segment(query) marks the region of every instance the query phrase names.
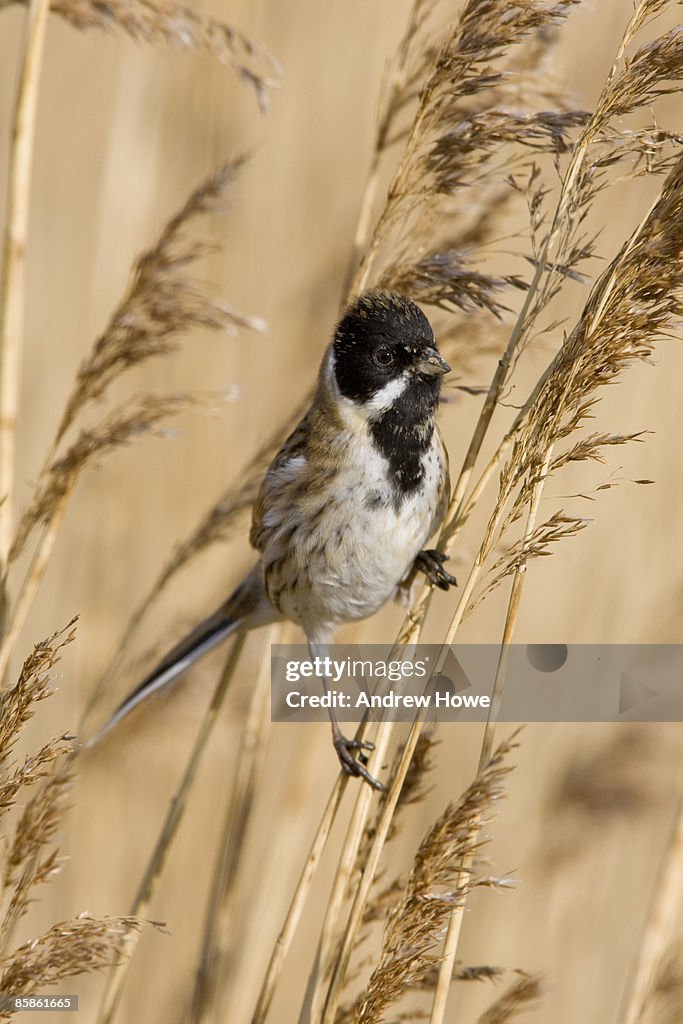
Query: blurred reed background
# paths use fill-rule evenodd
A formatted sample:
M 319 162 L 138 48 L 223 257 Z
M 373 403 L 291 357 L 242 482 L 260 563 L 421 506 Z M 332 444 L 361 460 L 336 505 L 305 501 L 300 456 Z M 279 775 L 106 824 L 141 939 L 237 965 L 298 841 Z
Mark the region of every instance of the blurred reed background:
M 241 331 L 233 338 L 197 329 L 174 355 L 136 368 L 112 390 L 116 400 L 136 392 L 226 392 L 212 416 L 191 410 L 174 419 L 170 438 L 143 438 L 85 473 L 69 510 L 48 574 L 12 659 L 13 675 L 33 644 L 80 615 L 77 640 L 63 653 L 58 692 L 29 727 L 31 747 L 76 725 L 135 608 L 179 542 L 301 400 L 312 382 L 338 311 L 371 153 L 381 75 L 401 36 L 411 5 L 403 0 L 318 4 L 305 0 L 218 0 L 197 7 L 262 42 L 283 65 L 282 87 L 270 91 L 269 112 L 260 114 L 253 91 L 208 54 L 151 46 L 49 20 L 39 104 L 28 247 L 28 294 L 18 441 L 18 507 L 26 506 L 77 370 L 125 290 L 134 257 L 154 242 L 165 220 L 222 159 L 247 150 L 252 154 L 233 187 L 230 212 L 208 220 L 224 251 L 203 259 L 197 275 L 240 310 L 266 319 L 268 333 Z M 485 848 L 494 873 L 517 878 L 515 891 L 475 890 L 466 910 L 458 960 L 540 973 L 543 991 L 532 1019 L 564 1024 L 618 1022 L 621 993 L 633 968 L 653 890 L 680 799 L 683 756 L 679 726 L 549 724 L 526 727 L 509 759 L 515 765 Z M 615 449 L 607 467 L 570 466 L 551 494 L 581 493 L 612 475 L 625 481 L 590 504 L 591 526 L 530 566 L 515 639 L 524 642 L 674 643 L 680 637 L 682 610 L 680 424 L 683 384 L 678 346 L 665 342 L 657 347 L 653 366 L 637 363 L 596 408 L 593 430 L 648 431 L 643 443 Z M 217 653 L 80 760 L 59 844 L 66 859 L 60 876 L 41 892 L 17 933 L 20 940 L 86 909 L 96 915 L 127 913 L 224 657 Z M 272 728 L 233 908 L 221 1021 L 248 1021 L 261 978 L 337 770 L 326 727 L 277 725 Z M 221 819 L 263 639 L 251 636 L 149 913 L 169 931 L 145 930 L 131 966 L 118 1020 L 179 1021 L 190 998 Z M 246 520 L 231 542 L 212 548 L 175 577 L 152 612 L 98 711 L 101 721 L 127 691 L 141 662 L 215 605 L 249 564 Z M 580 4 L 563 27 L 553 60 L 578 109 L 591 109 L 632 9 L 626 0 Z M 444 725 L 438 731 L 429 795 L 409 809 L 388 863 L 405 871 L 426 828 L 470 783 L 476 768 L 482 728 Z M 338 821 L 273 1005 L 270 1020 L 296 1021 L 344 828 Z M 614 187 L 602 202 L 598 252 L 610 259 L 662 184 L 639 178 Z M 0 12 L 0 167 L 7 168 L 13 91 L 25 10 L 11 5 Z M 482 400 L 458 391 L 441 415 L 453 470 L 458 470 Z M 509 980 L 456 983 L 445 1020 L 474 1022 Z M 464 623 L 461 640 L 487 642 L 499 639 L 508 594 L 501 587 Z M 96 1021 L 104 978 L 89 974 L 59 987 L 80 994 L 82 1024 Z M 361 642 L 395 635 L 403 613 L 394 606 L 345 634 Z M 487 516 L 477 512 L 456 545 L 453 572 L 464 576 Z M 649 1020 L 681 1020 L 681 968 L 671 968 L 666 999 Z M 436 596 L 425 638 L 440 639 L 452 614 L 454 597 Z M 497 358 L 492 352 L 456 374 L 467 385 L 487 386 Z M 552 343 L 543 339 L 515 386 L 541 372 Z M 663 107 L 680 130 L 681 102 L 674 95 Z M 505 223 L 505 234 L 528 235 L 528 222 Z

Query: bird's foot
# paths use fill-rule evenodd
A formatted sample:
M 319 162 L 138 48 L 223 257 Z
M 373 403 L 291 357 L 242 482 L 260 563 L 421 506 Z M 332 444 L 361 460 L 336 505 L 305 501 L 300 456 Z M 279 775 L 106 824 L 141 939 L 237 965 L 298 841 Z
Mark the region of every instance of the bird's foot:
M 443 563 L 448 560 L 448 556 L 441 552 L 435 549 L 421 551 L 414 562 L 418 570 L 424 573 L 431 583 L 443 590 L 447 591 L 450 586 L 457 586 L 457 582 L 456 578 L 445 570 Z
M 374 751 L 374 743 L 347 738 L 337 729 L 333 734 L 334 746 L 343 771 L 349 775 L 362 778 L 373 788 L 380 791 L 384 791 L 385 787 L 380 781 L 374 778 L 366 768 L 367 758 L 364 751 Z M 353 756 L 355 751 L 358 756 Z

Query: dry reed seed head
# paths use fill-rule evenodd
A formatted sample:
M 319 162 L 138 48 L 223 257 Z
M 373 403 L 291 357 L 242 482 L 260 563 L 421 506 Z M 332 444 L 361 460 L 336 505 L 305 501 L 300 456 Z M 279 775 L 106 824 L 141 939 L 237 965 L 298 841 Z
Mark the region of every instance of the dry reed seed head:
M 482 845 L 480 831 L 482 821 L 493 805 L 504 793 L 504 780 L 511 769 L 503 763 L 515 744 L 509 742 L 501 744 L 486 766 L 468 788 L 458 803 L 451 804 L 428 831 L 420 845 L 402 897 L 389 914 L 384 933 L 380 960 L 372 973 L 365 991 L 356 1002 L 356 1024 L 379 1024 L 388 1008 L 396 1003 L 409 988 L 420 984 L 426 973 L 440 961 L 439 942 L 452 911 L 463 904 L 470 890 L 480 884 L 493 884 L 491 879 L 478 880 L 464 865 Z
M 29 995 L 66 979 L 111 967 L 121 962 L 128 936 L 142 927 L 143 922 L 131 917 L 97 919 L 84 915 L 73 920 L 56 924 L 42 935 L 27 942 L 0 960 L 0 991 L 17 995 Z M 9 1019 L 10 1014 L 3 1012 L 0 1019 Z
M 674 30 L 640 48 L 633 57 L 621 58 L 614 66 L 598 100 L 595 112 L 587 121 L 575 145 L 579 160 L 567 182 L 555 220 L 553 260 L 544 266 L 545 274 L 523 326 L 519 351 L 528 343 L 530 331 L 540 313 L 557 294 L 563 276 L 576 276 L 576 267 L 594 252 L 594 238 L 577 236 L 588 208 L 599 192 L 609 183 L 606 171 L 625 160 L 631 163 L 631 174 L 668 172 L 680 155 L 680 139 L 678 135 L 656 125 L 652 128 L 631 130 L 624 126 L 623 117 L 647 106 L 661 96 L 678 89 L 683 68 L 680 30 Z M 636 32 L 655 12 L 654 6 L 642 1 L 626 31 L 623 47 L 626 52 Z M 540 225 L 545 192 L 542 186 L 535 192 L 536 214 Z M 535 247 L 535 256 L 547 251 L 548 234 Z M 535 219 L 532 215 L 532 237 Z
M 72 750 L 71 743 L 73 737 L 66 734 L 45 744 L 41 749 L 25 758 L 21 765 L 11 770 L 4 768 L 0 785 L 0 820 L 14 804 L 18 793 L 23 789 L 45 778 L 52 769 L 53 763 L 64 756 L 70 754 Z
M 636 10 L 631 35 L 635 35 L 644 25 L 666 9 L 670 4 L 672 0 L 641 0 Z
M 35 711 L 34 704 L 51 694 L 49 675 L 59 660 L 62 649 L 75 638 L 75 619 L 37 646 L 25 661 L 14 688 L 2 693 L 0 708 L 0 764 L 2 772 L 0 787 L 0 815 L 4 815 L 26 787 L 41 783 L 25 804 L 4 847 L 1 860 L 2 890 L 0 917 L 0 991 L 17 996 L 33 994 L 75 975 L 111 966 L 120 961 L 126 937 L 142 923 L 130 918 L 96 920 L 86 916 L 54 926 L 45 933 L 8 952 L 15 926 L 32 903 L 36 886 L 49 880 L 59 867 L 58 850 L 48 848 L 54 840 L 63 811 L 64 797 L 70 786 L 73 749 L 70 736 L 62 736 L 48 743 L 13 770 L 8 762 L 19 732 Z M 0 1008 L 0 1020 L 8 1019 L 14 1014 Z
M 260 109 L 264 112 L 268 108 L 269 90 L 281 85 L 281 69 L 279 64 L 262 45 L 253 42 L 237 30 L 217 20 L 200 14 L 190 7 L 174 3 L 162 3 L 155 0 L 52 0 L 50 9 L 79 30 L 97 29 L 115 33 L 122 32 L 134 40 L 156 45 L 170 45 L 180 48 L 204 51 L 229 67 L 254 90 Z M 26 0 L 0 0 L 0 11 L 14 3 Z
M 477 588 L 466 608 L 465 617 L 470 616 L 482 602 L 507 579 L 525 566 L 529 560 L 551 555 L 556 544 L 563 540 L 575 536 L 589 525 L 587 519 L 576 516 L 567 516 L 563 510 L 559 510 L 534 529 L 529 536 L 520 538 L 508 545 L 505 551 L 488 569 L 484 583 Z M 482 549 L 484 557 L 489 554 L 494 546 L 521 517 L 525 502 L 519 501 L 520 508 L 505 519 L 497 531 L 488 531 Z
M 484 539 L 483 552 L 487 555 L 510 526 L 517 521 L 543 471 L 550 450 L 583 426 L 598 398 L 599 389 L 615 380 L 633 361 L 648 359 L 658 338 L 667 337 L 681 319 L 683 283 L 683 157 L 679 157 L 666 179 L 653 207 L 593 286 L 581 316 L 554 359 L 502 471 L 498 498 Z M 641 433 L 626 435 L 594 434 L 553 457 L 545 471 L 578 459 L 602 460 L 604 447 L 639 440 Z M 548 546 L 584 527 L 585 520 L 559 513 L 535 533 L 528 545 L 528 554 L 548 553 Z M 523 564 L 525 553 L 514 545 L 510 557 L 511 570 Z M 513 507 L 506 518 L 501 514 L 510 501 Z
M 607 85 L 602 95 L 595 114 L 595 126 L 598 131 L 605 129 L 611 120 L 630 114 L 639 108 L 652 105 L 663 96 L 678 92 L 683 74 L 683 29 L 679 26 L 651 41 L 644 44 L 631 56 L 626 57 L 618 71 Z
M 498 278 L 469 269 L 467 265 L 470 258 L 467 253 L 448 249 L 429 253 L 415 262 L 395 263 L 388 267 L 380 281 L 380 287 L 411 297 L 418 302 L 448 311 L 456 309 L 467 311 L 485 310 L 500 318 L 507 307 L 499 301 L 498 294 L 508 286 L 525 289 L 526 283 L 517 276 Z
M 35 646 L 30 655 L 25 659 L 15 685 L 8 690 L 0 690 L 0 770 L 4 770 L 22 727 L 35 713 L 35 704 L 51 694 L 50 673 L 60 659 L 62 650 L 75 639 L 75 625 L 78 618 L 74 618 L 66 626 Z
M 475 253 L 495 231 L 496 213 L 502 213 L 513 195 L 503 179 L 528 148 L 557 154 L 570 148 L 573 130 L 586 121 L 586 113 L 569 109 L 565 98 L 552 77 L 533 70 L 527 49 L 540 64 L 552 45 L 553 33 L 542 34 L 541 29 L 555 24 L 567 13 L 572 3 L 550 5 L 533 2 L 504 6 L 499 2 L 467 4 L 435 60 L 420 95 L 420 100 L 405 152 L 391 186 L 386 207 L 379 222 L 370 257 L 382 246 L 394 254 L 397 244 L 385 245 L 395 231 L 404 239 L 399 249 L 420 253 L 418 259 L 399 258 L 386 267 L 380 280 L 423 302 L 445 308 L 456 307 L 499 314 L 505 310 L 497 294 L 504 287 L 526 287 L 520 276 L 502 278 L 468 271 Z M 442 233 L 443 216 L 448 211 L 458 230 L 434 246 L 434 237 Z M 500 151 L 504 143 L 511 144 L 501 163 Z
M 529 416 L 526 442 L 531 442 L 545 423 L 549 431 L 546 443 L 561 439 L 576 428 L 589 411 L 597 390 L 612 381 L 633 361 L 648 358 L 658 337 L 666 337 L 682 313 L 681 292 L 683 284 L 683 158 L 679 158 L 663 185 L 660 196 L 650 212 L 593 287 L 580 320 L 561 348 L 545 385 Z M 605 444 L 597 437 L 597 447 Z
M 51 769 L 52 773 L 28 802 L 15 829 L 14 837 L 4 865 L 3 880 L 10 898 L 0 925 L 0 955 L 6 951 L 17 923 L 24 915 L 33 901 L 35 888 L 49 880 L 59 870 L 58 849 L 46 849 L 52 841 L 60 824 L 63 811 L 63 798 L 71 783 L 70 758 L 65 758 L 58 762 L 53 762 Z
M 16 882 L 19 870 L 47 844 L 53 840 L 60 822 L 63 798 L 71 786 L 73 775 L 71 768 L 71 760 L 66 756 L 70 751 L 58 750 L 51 763 L 51 774 L 27 802 L 16 826 L 12 843 L 3 856 L 3 886 L 6 888 Z M 54 763 L 58 757 L 60 763 Z
M 433 757 L 434 752 L 440 741 L 436 737 L 435 729 L 427 728 L 420 733 L 397 801 L 392 828 L 398 814 L 404 809 L 425 799 L 429 793 L 428 775 L 434 770 L 435 765 Z M 403 752 L 402 746 L 397 752 L 396 767 L 397 767 Z M 382 803 L 386 797 L 382 793 Z
M 526 1011 L 533 1008 L 533 1006 L 542 996 L 541 977 L 520 972 L 522 976 L 510 986 L 478 1019 L 477 1024 L 506 1024 L 510 1021 L 516 1020 Z
M 97 458 L 130 443 L 139 436 L 152 433 L 164 437 L 162 423 L 170 417 L 199 404 L 197 397 L 180 394 L 166 396 L 144 395 L 117 408 L 93 428 L 82 430 L 74 443 L 67 449 L 66 453 L 47 468 L 30 504 L 21 517 L 10 553 L 10 560 L 16 559 L 23 549 L 34 528 L 41 524 L 47 524 L 69 497 L 82 471 Z
M 516 110 L 512 99 L 525 103 L 548 99 L 548 85 L 535 83 L 520 95 L 520 76 L 510 74 L 505 62 L 525 59 L 506 51 L 527 41 L 531 32 L 554 23 L 566 14 L 573 1 L 551 5 L 533 0 L 512 4 L 498 0 L 470 0 L 462 10 L 458 21 L 442 47 L 421 97 L 422 109 L 415 136 L 411 141 L 416 157 L 424 145 L 428 146 L 425 168 L 437 174 L 449 159 L 472 171 L 478 168 L 468 162 L 476 154 L 476 163 L 481 164 L 488 144 L 514 133 L 515 141 L 524 141 L 524 130 L 513 133 L 507 126 L 505 105 L 513 119 L 529 116 L 534 135 L 542 128 L 533 119 L 548 117 L 551 123 L 569 112 Z M 468 176 L 462 173 L 453 178 L 460 185 Z M 563 102 L 562 94 L 553 90 L 552 99 Z M 557 135 L 559 125 L 551 133 Z
M 186 274 L 188 266 L 217 247 L 212 243 L 189 241 L 186 236 L 187 227 L 199 215 L 224 210 L 236 176 L 246 158 L 241 156 L 222 165 L 194 191 L 176 214 L 167 222 L 155 246 L 136 260 L 132 282 L 123 300 L 80 368 L 57 434 L 58 442 L 85 406 L 101 398 L 113 380 L 129 369 L 157 356 L 176 351 L 180 343 L 179 336 L 199 327 L 234 333 L 241 328 L 263 331 L 266 324 L 259 318 L 243 314 L 228 304 L 207 294 L 206 289 Z

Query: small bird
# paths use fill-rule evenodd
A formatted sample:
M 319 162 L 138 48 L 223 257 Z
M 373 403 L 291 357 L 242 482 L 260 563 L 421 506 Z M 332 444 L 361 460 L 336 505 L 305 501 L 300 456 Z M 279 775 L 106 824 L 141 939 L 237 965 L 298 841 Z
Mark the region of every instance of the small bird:
M 439 354 L 428 319 L 410 298 L 375 289 L 352 300 L 344 312 L 321 363 L 316 391 L 309 409 L 268 467 L 254 507 L 249 541 L 260 554 L 258 562 L 225 602 L 175 646 L 119 707 L 99 737 L 148 696 L 167 684 L 213 647 L 238 630 L 250 630 L 277 620 L 288 619 L 303 628 L 313 657 L 330 643 L 337 626 L 374 615 L 418 569 L 443 590 L 457 582 L 443 567 L 444 555 L 423 546 L 439 527 L 445 513 L 449 490 L 447 453 L 435 420 L 443 375 L 451 369 Z M 331 714 L 334 746 L 345 771 L 381 788 L 364 765 L 371 744 L 345 738 Z

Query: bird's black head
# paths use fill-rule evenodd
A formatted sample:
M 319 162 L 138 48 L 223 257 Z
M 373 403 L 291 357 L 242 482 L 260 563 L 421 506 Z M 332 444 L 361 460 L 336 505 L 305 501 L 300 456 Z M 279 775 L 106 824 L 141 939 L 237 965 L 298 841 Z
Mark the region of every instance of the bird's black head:
M 354 299 L 347 308 L 337 327 L 333 344 L 335 380 L 341 395 L 377 414 L 395 404 L 399 398 L 402 404 L 436 407 L 442 375 L 450 369 L 438 353 L 432 329 L 426 317 L 413 301 L 405 297 L 384 291 L 369 291 Z

